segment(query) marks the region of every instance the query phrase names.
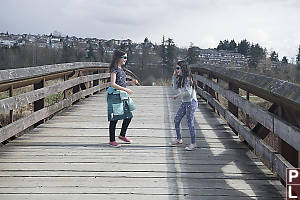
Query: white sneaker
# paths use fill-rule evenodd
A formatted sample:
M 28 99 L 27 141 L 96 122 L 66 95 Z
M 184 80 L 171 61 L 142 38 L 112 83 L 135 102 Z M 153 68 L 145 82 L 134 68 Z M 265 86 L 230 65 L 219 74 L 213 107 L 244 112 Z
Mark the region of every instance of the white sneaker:
M 184 149 L 188 151 L 192 151 L 196 150 L 197 146 L 196 144 L 191 144 Z
M 176 141 L 172 143 L 171 142 L 171 146 L 179 146 L 183 144 L 183 140 L 181 139 L 176 139 Z

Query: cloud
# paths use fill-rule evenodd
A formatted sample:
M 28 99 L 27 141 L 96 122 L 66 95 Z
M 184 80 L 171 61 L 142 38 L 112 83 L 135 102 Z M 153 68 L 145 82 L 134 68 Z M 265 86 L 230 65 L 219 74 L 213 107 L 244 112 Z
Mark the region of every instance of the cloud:
M 2 11 L 0 15 L 0 31 L 5 32 L 24 33 L 48 33 L 57 30 L 65 34 L 81 37 L 94 37 L 108 39 L 112 38 L 119 39 L 125 39 L 129 38 L 139 43 L 147 36 L 152 42 L 161 43 L 162 36 L 173 38 L 177 45 L 187 47 L 191 42 L 203 48 L 215 47 L 221 39 L 234 39 L 238 42 L 243 39 L 261 44 L 264 48 L 277 50 L 280 56 L 286 55 L 291 57 L 297 54 L 297 48 L 300 43 L 299 33 L 300 29 L 298 25 L 300 20 L 300 2 L 296 0 L 268 0 L 264 1 L 256 0 L 153 0 L 146 1 L 136 0 L 67 0 L 63 1 L 55 0 L 47 0 L 39 1 L 29 0 L 24 1 L 12 0 L 1 2 Z

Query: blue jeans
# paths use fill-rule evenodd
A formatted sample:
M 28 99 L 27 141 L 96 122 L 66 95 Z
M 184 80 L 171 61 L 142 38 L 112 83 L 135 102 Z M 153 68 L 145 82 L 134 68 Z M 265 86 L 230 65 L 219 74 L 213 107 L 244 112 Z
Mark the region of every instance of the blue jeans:
M 182 102 L 177 112 L 174 120 L 177 137 L 177 139 L 181 139 L 182 138 L 181 133 L 181 125 L 180 123 L 185 114 L 186 116 L 186 118 L 189 129 L 190 134 L 191 138 L 191 143 L 194 144 L 195 142 L 195 137 L 194 118 L 194 111 L 195 113 L 197 106 L 198 108 L 198 102 L 197 102 L 194 100 L 191 101 L 193 102 Z

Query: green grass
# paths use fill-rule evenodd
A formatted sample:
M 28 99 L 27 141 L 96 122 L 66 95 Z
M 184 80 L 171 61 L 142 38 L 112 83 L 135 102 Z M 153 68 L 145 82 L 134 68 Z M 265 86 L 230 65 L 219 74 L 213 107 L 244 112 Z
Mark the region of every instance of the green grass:
M 49 96 L 45 98 L 45 106 L 47 107 L 59 102 L 62 100 L 63 100 L 63 93 L 57 93 L 59 94 L 54 94 Z

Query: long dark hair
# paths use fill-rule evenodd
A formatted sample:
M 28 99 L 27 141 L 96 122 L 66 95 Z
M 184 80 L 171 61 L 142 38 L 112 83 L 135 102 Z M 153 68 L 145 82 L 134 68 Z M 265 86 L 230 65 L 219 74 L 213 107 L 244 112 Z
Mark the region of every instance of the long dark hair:
M 109 70 L 116 69 L 117 69 L 118 66 L 117 65 L 122 56 L 123 56 L 127 53 L 126 52 L 119 50 L 115 50 L 112 57 L 112 60 L 109 67 L 111 69 Z
M 180 88 L 184 87 L 188 79 L 190 82 L 190 87 L 191 85 L 194 89 L 195 88 L 195 84 L 193 80 L 193 78 L 190 67 L 188 66 L 186 61 L 180 61 L 177 63 L 181 68 L 182 72 L 182 76 L 179 77 L 178 84 L 178 88 Z

